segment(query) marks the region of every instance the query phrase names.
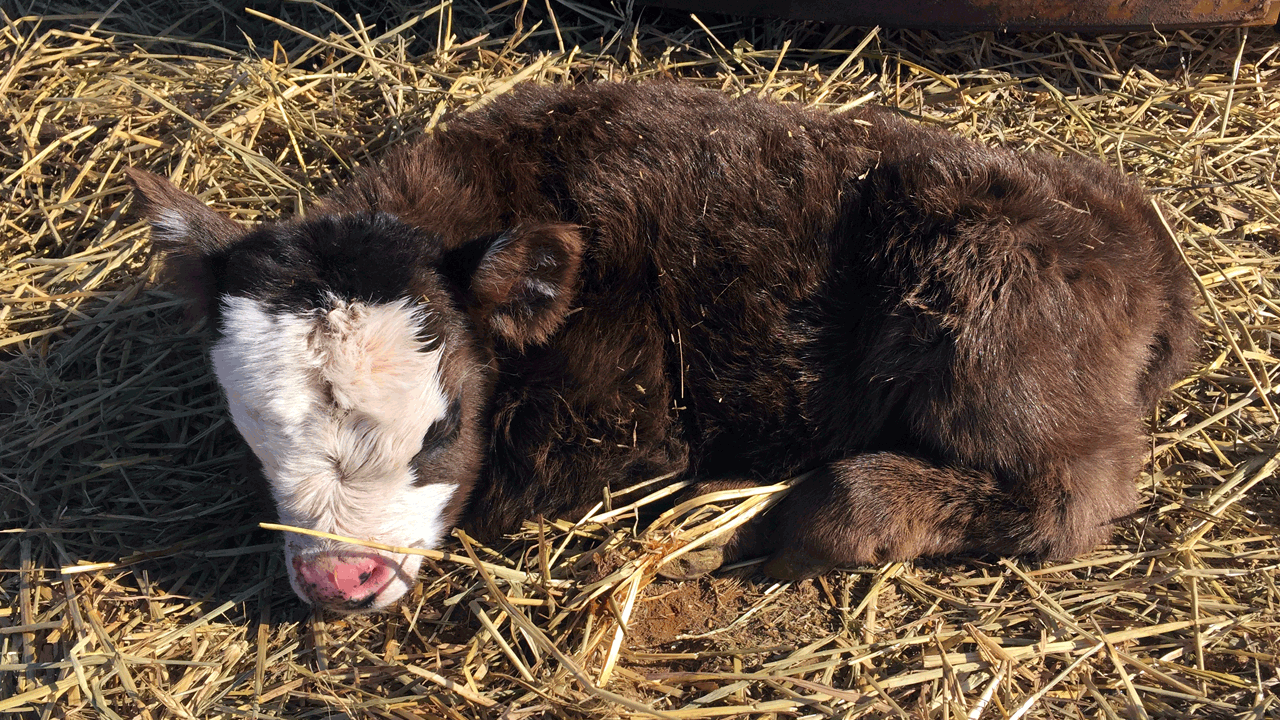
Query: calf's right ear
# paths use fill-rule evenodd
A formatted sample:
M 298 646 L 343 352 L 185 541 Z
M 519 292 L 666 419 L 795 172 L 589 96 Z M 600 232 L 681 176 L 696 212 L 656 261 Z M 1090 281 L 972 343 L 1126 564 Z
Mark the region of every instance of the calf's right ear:
M 544 342 L 563 324 L 574 300 L 583 248 L 582 238 L 578 226 L 562 223 L 546 223 L 512 229 L 491 244 L 480 260 L 470 281 L 473 304 L 470 310 L 482 328 L 515 349 Z
M 195 321 L 207 316 L 216 292 L 208 258 L 224 248 L 244 233 L 243 228 L 228 218 L 212 210 L 196 197 L 179 189 L 167 180 L 154 174 L 133 168 L 125 168 L 125 173 L 135 192 L 135 201 L 140 201 L 142 213 L 149 219 L 152 229 L 153 252 L 160 260 L 162 277 L 175 292 L 190 302 L 188 320 Z

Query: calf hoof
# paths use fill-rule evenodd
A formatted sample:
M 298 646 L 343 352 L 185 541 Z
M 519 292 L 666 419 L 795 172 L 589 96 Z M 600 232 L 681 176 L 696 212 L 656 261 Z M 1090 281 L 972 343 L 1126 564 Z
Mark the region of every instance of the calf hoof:
M 661 577 L 671 580 L 689 580 L 698 578 L 708 574 L 718 569 L 725 564 L 725 544 L 719 544 L 692 550 L 660 566 L 656 573 Z
M 802 550 L 789 548 L 778 552 L 767 560 L 762 569 L 765 574 L 775 579 L 786 582 L 793 582 L 812 578 L 826 573 L 835 568 L 835 563 Z

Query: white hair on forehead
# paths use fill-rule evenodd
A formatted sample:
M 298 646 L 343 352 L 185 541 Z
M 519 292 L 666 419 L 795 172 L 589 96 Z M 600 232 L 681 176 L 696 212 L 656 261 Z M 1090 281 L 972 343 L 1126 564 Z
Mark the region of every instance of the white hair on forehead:
M 411 461 L 431 425 L 446 416 L 450 401 L 440 384 L 441 342 L 427 348 L 422 336 L 427 315 L 409 300 L 378 304 L 332 300 L 329 310 L 304 313 L 271 310 L 252 297 L 222 297 L 222 336 L 211 352 L 216 375 L 226 394 L 233 421 L 264 466 L 282 522 L 402 546 L 435 544 L 447 530 L 442 516 L 456 487 L 443 482 L 416 487 Z M 314 542 L 292 537 L 287 545 L 291 553 L 316 546 Z
M 447 400 L 440 388 L 439 367 L 441 352 L 439 348 L 426 350 L 421 336 L 426 314 L 406 300 L 385 304 L 374 305 L 336 300 L 319 323 L 319 340 L 313 344 L 321 359 L 321 374 L 330 387 L 334 402 L 341 408 L 353 408 L 373 417 L 381 424 L 392 423 L 402 416 L 405 399 L 419 399 L 437 409 L 441 416 L 447 407 Z M 422 382 L 424 373 L 431 375 L 431 382 Z

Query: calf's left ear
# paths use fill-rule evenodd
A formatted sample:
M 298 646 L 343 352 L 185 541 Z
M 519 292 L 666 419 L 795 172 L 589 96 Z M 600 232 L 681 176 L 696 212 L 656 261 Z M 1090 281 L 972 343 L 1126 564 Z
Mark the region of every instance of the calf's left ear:
M 153 248 L 161 264 L 162 275 L 174 291 L 191 302 L 187 318 L 193 321 L 207 315 L 213 298 L 213 280 L 207 257 L 224 248 L 244 233 L 244 229 L 232 220 L 212 210 L 196 197 L 181 190 L 162 177 L 134 168 L 125 168 L 125 174 L 136 194 L 135 200 L 151 224 Z
M 518 348 L 543 343 L 562 325 L 574 297 L 583 248 L 581 234 L 576 226 L 558 222 L 517 228 L 499 237 L 487 250 L 476 267 L 470 283 L 473 316 L 481 326 L 508 345 Z

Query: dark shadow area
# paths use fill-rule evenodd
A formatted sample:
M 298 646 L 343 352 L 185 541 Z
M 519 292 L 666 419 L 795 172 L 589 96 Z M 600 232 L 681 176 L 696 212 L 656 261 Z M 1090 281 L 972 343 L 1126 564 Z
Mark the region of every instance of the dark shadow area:
M 208 335 L 184 331 L 180 311 L 165 293 L 147 292 L 106 308 L 88 302 L 77 309 L 88 321 L 66 323 L 65 335 L 46 343 L 42 352 L 27 352 L 0 364 L 0 401 L 8 411 L 0 428 L 0 466 L 8 477 L 0 492 L 4 528 L 27 530 L 19 534 L 35 567 L 54 568 L 81 563 L 126 562 L 136 571 L 143 570 L 163 593 L 201 598 L 237 592 L 238 581 L 257 582 L 263 575 L 256 555 L 275 552 L 276 536 L 256 529 L 257 522 L 274 518 L 268 494 L 240 470 L 246 449 L 232 427 L 203 351 Z M 17 557 L 7 551 L 0 566 L 18 567 Z

